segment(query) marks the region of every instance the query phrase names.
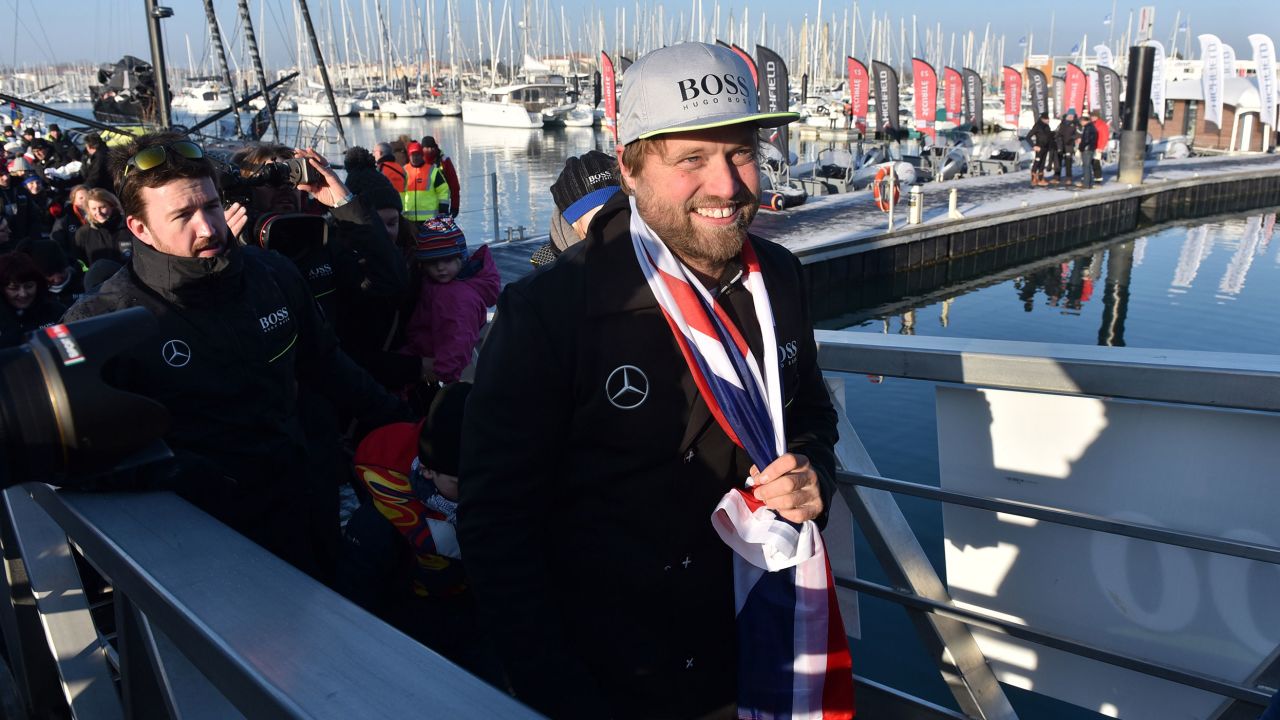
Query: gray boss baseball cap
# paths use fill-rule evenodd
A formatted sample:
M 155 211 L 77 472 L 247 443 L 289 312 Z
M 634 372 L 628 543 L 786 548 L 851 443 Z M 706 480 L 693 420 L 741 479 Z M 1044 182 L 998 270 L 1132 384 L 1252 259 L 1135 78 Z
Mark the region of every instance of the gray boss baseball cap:
M 641 57 L 626 70 L 619 112 L 619 142 L 623 145 L 662 134 L 749 123 L 765 128 L 782 126 L 799 118 L 797 113 L 785 112 L 759 113 L 757 90 L 747 63 L 728 48 L 700 43 L 683 43 L 654 51 Z

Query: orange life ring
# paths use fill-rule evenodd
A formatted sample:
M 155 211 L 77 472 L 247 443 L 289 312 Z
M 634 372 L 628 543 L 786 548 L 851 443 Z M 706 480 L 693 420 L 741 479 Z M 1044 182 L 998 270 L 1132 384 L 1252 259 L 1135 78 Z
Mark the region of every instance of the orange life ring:
M 883 212 L 888 212 L 891 207 L 887 192 L 882 191 L 884 180 L 889 176 L 891 165 L 885 165 L 878 170 L 873 181 L 873 195 L 876 206 Z M 899 204 L 901 196 L 899 184 L 895 181 L 893 184 L 893 196 L 892 201 L 893 205 Z

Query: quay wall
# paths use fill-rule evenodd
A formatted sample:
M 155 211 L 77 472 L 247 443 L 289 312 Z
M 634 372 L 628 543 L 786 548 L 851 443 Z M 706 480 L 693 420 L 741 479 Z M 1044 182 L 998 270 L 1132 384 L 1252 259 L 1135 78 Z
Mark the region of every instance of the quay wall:
M 1065 201 L 1020 208 L 1016 211 L 942 223 L 915 226 L 797 252 L 808 278 L 813 317 L 818 318 L 837 316 L 851 307 L 862 307 L 962 281 L 1134 231 L 1149 225 L 1280 205 L 1280 172 L 1267 168 L 1174 180 L 1155 181 L 1123 189 L 1077 192 Z

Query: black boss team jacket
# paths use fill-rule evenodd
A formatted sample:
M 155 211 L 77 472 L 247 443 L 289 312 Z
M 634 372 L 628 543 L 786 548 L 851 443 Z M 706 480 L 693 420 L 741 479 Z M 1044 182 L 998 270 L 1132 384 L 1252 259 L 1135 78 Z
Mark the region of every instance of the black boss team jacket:
M 553 717 L 691 717 L 734 705 L 736 686 L 734 600 L 730 552 L 714 533 L 709 517 L 723 494 L 743 483 L 752 464 L 717 425 L 696 389 L 683 358 L 636 261 L 630 236 L 628 199 L 620 193 L 602 208 L 587 239 L 566 251 L 555 263 L 507 287 L 479 362 L 464 424 L 459 523 L 462 552 L 483 614 L 482 625 L 500 647 L 505 668 L 519 698 Z M 807 455 L 819 474 L 824 500 L 833 496 L 836 416 L 820 374 L 798 261 L 778 244 L 751 238 L 761 262 L 776 319 L 789 450 Z M 761 341 L 749 294 L 739 281 L 722 299 L 759 358 Z
M 109 368 L 107 380 L 114 385 L 158 400 L 171 411 L 171 424 L 165 440 L 175 452 L 181 472 L 175 489 L 202 508 L 290 561 L 307 552 L 301 530 L 304 513 L 292 509 L 308 488 L 303 438 L 295 405 L 300 382 L 362 419 L 385 422 L 404 419 L 404 408 L 343 354 L 298 270 L 284 257 L 257 248 L 234 246 L 217 258 L 183 258 L 163 254 L 138 241 L 130 263 L 102 285 L 98 292 L 83 296 L 65 316 L 67 322 L 134 306 L 144 306 L 158 318 L 158 331 L 118 358 Z

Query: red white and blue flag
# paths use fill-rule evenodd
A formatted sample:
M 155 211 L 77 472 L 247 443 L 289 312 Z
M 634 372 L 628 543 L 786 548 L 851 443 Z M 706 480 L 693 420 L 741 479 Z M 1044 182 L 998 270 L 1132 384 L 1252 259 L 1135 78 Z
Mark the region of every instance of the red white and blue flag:
M 735 489 L 724 497 L 711 517 L 716 532 L 733 551 L 738 639 L 738 718 L 754 720 L 782 718 L 823 720 L 853 718 L 854 710 L 851 660 L 822 536 L 811 520 L 798 525 L 784 520 L 744 490 Z M 685 359 L 699 392 L 725 434 L 745 451 L 757 468 L 763 469 L 786 452 L 779 367 L 773 314 L 760 266 L 750 241 L 742 245 L 743 283 L 751 295 L 762 338 L 763 362 L 758 362 L 737 327 L 704 287 L 641 219 L 633 197 L 630 229 L 638 262 Z

